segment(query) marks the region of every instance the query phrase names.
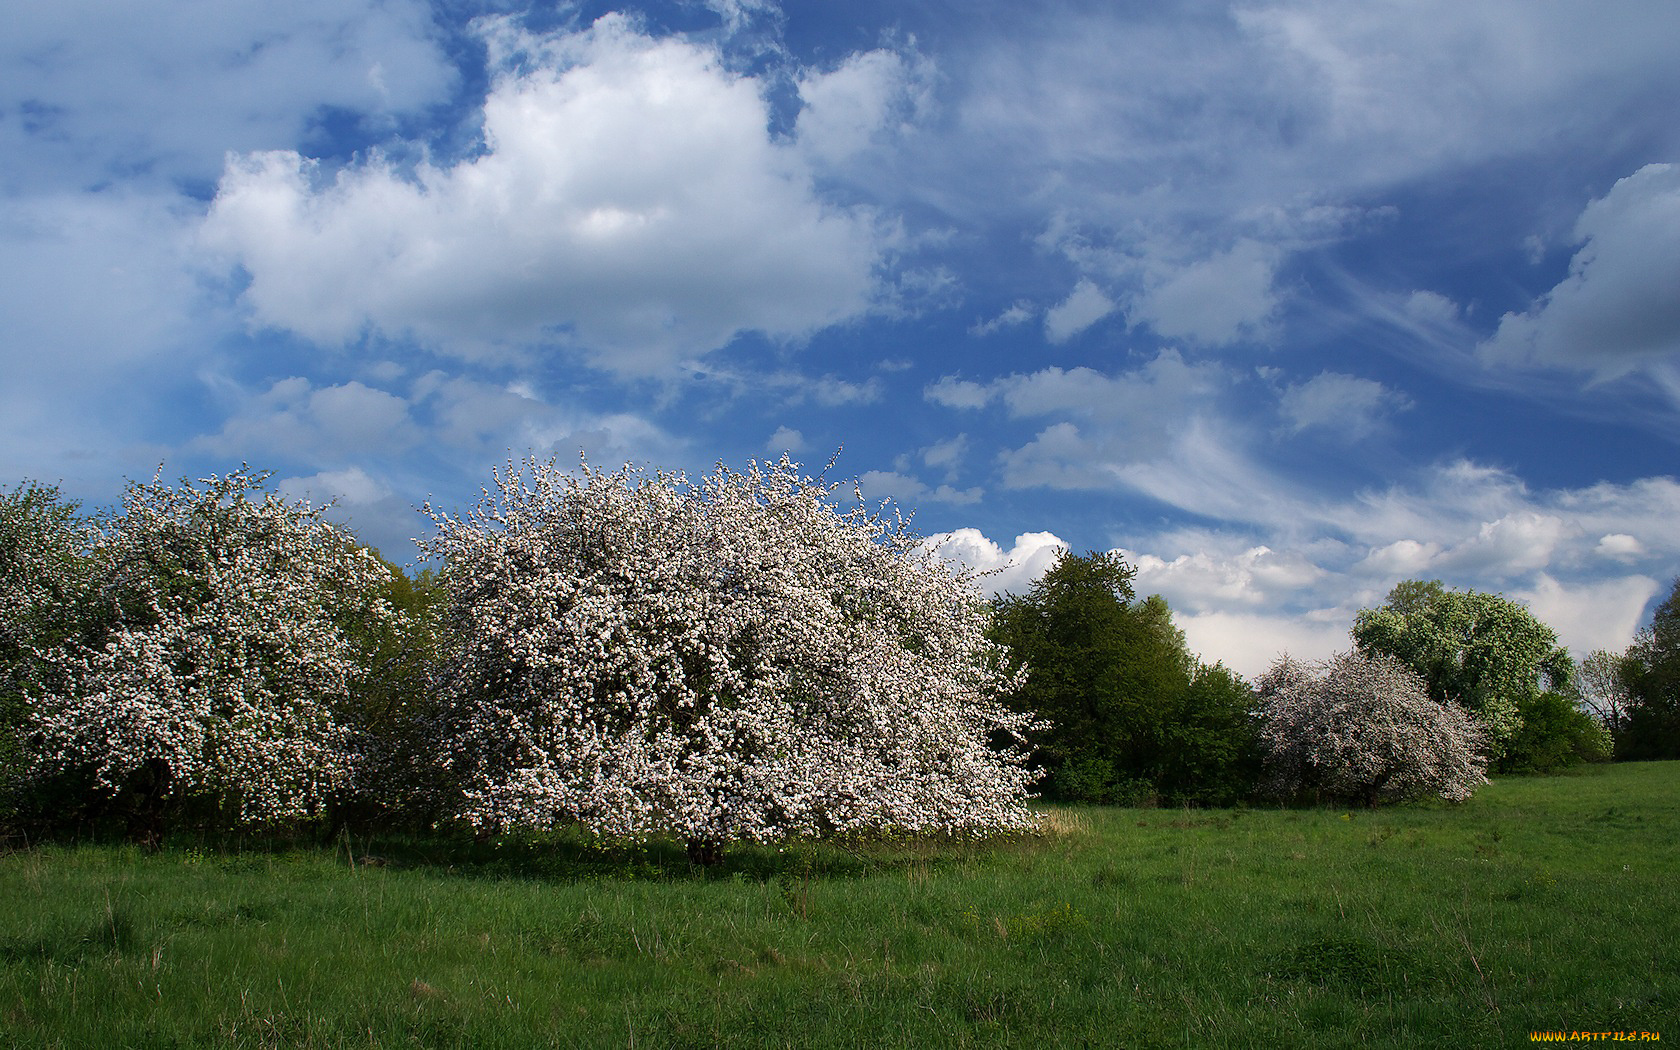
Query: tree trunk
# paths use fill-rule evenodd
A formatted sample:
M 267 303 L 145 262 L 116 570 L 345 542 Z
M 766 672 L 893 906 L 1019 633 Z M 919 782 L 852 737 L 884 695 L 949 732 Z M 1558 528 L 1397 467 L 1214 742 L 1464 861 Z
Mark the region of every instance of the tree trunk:
M 689 838 L 686 843 L 687 856 L 692 863 L 707 867 L 715 866 L 723 860 L 724 844 L 716 839 L 706 838 Z

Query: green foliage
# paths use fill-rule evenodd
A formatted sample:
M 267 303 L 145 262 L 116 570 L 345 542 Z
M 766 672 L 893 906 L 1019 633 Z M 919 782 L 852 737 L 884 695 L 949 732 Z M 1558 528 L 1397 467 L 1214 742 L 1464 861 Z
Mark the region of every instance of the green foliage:
M 1198 668 L 1162 597 L 1137 600 L 1131 583 L 1137 571 L 1114 552 L 1065 553 L 1024 596 L 1003 597 L 995 603 L 992 636 L 1028 667 L 1028 679 L 1010 701 L 1017 709 L 1036 713 L 1050 724 L 1033 738 L 1034 761 L 1047 775 L 1040 789 L 1049 798 L 1107 804 L 1134 804 L 1158 798 L 1175 803 L 1227 804 L 1245 795 L 1258 767 L 1248 686 L 1224 667 Z
M 1163 729 L 1165 739 L 1156 779 L 1164 803 L 1232 806 L 1252 795 L 1262 770 L 1257 723 L 1254 716 L 1256 701 L 1254 690 L 1236 673 L 1219 663 L 1198 666 Z
M 1393 588 L 1384 607 L 1359 611 L 1351 633 L 1360 653 L 1392 655 L 1422 676 L 1435 700 L 1457 702 L 1473 713 L 1489 734 L 1496 757 L 1522 727 L 1521 706 L 1537 697 L 1543 679 L 1551 689 L 1568 689 L 1572 670 L 1567 652 L 1559 648 L 1555 633 L 1520 605 L 1499 595 L 1446 589 L 1439 581 L 1406 581 Z
M 1504 753 L 1496 765 L 1496 771 L 1504 773 L 1539 773 L 1552 772 L 1584 762 L 1606 761 L 1611 757 L 1612 744 L 1610 733 L 1568 694 L 1547 690 L 1522 699 L 1517 710 L 1523 724 L 1507 742 Z
M 1615 731 L 1617 757 L 1632 759 L 1680 758 L 1680 579 L 1676 579 L 1669 594 L 1654 613 L 1652 623 L 1642 630 L 1620 665 L 1621 681 L 1626 697 L 1625 717 Z
M 339 715 L 354 735 L 355 767 L 350 791 L 338 802 L 335 819 L 359 826 L 429 827 L 442 817 L 453 789 L 437 756 L 436 730 L 441 716 L 434 686 L 443 594 L 433 570 L 424 569 L 412 576 L 399 566 L 379 558 L 388 575 L 379 592 L 394 615 L 347 624 L 346 631 L 366 655 L 364 673 L 353 679 Z

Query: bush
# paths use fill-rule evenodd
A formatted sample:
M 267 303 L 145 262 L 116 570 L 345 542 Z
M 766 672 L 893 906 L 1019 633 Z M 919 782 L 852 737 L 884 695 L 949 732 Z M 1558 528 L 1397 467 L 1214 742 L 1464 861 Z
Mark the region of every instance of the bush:
M 433 511 L 439 532 L 423 546 L 443 559 L 442 692 L 446 762 L 467 790 L 459 816 L 484 829 L 578 821 L 599 833 L 628 836 L 667 831 L 688 840 L 697 859 L 714 860 L 722 843 L 881 828 L 978 832 L 1030 826 L 1021 736 L 1032 720 L 1003 708 L 996 698 L 1010 684 L 1000 652 L 983 636 L 987 610 L 972 582 L 918 551 L 915 537 L 858 508 L 842 513 L 832 504 L 833 487 L 802 477 L 787 459 L 740 474 L 721 467 L 695 486 L 679 475 L 583 469 L 579 477 L 535 461 L 496 475 L 494 488 L 464 518 Z
M 1517 709 L 1522 721 L 1521 728 L 1507 742 L 1505 750 L 1495 767 L 1500 773 L 1522 773 L 1551 772 L 1584 762 L 1607 761 L 1611 756 L 1612 746 L 1610 733 L 1569 696 L 1553 691 L 1544 691 L 1521 701 Z
M 1392 657 L 1342 653 L 1322 663 L 1303 663 L 1283 656 L 1257 684 L 1262 704 L 1260 737 L 1271 793 L 1284 797 L 1307 796 L 1372 805 L 1410 800 L 1432 795 L 1451 801 L 1465 801 L 1486 779 L 1485 736 L 1471 715 L 1455 704 L 1433 701 L 1422 678 Z

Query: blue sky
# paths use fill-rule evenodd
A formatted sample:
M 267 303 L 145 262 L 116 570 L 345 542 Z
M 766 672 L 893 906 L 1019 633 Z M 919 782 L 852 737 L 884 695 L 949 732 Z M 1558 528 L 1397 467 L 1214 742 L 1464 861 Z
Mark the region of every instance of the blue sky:
M 1407 577 L 1502 592 L 1528 603 L 1576 653 L 1624 646 L 1680 565 L 1680 7 L 1667 0 L 1600 5 L 1561 2 L 931 3 L 806 4 L 735 0 L 628 6 L 354 0 L 5 3 L 0 81 L 0 485 L 41 479 L 94 506 L 114 500 L 126 479 L 270 468 L 286 492 L 320 501 L 395 561 L 410 559 L 422 501 L 464 505 L 511 454 L 701 470 L 789 452 L 817 469 L 844 445 L 836 471 L 916 512 L 916 527 L 1005 587 L 1022 588 L 1062 546 L 1125 551 L 1143 593 L 1165 594 L 1198 653 L 1256 674 L 1280 651 L 1315 657 L 1346 646 L 1352 615 Z

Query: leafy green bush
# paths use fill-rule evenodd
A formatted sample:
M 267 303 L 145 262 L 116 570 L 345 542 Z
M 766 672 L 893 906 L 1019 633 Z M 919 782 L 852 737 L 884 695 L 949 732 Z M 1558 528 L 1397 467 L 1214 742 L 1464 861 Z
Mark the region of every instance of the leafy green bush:
M 1545 691 L 1520 700 L 1517 709 L 1522 721 L 1519 730 L 1507 741 L 1505 750 L 1495 767 L 1497 772 L 1506 773 L 1550 772 L 1585 762 L 1604 761 L 1610 759 L 1612 746 L 1609 732 L 1569 696 L 1555 691 Z

